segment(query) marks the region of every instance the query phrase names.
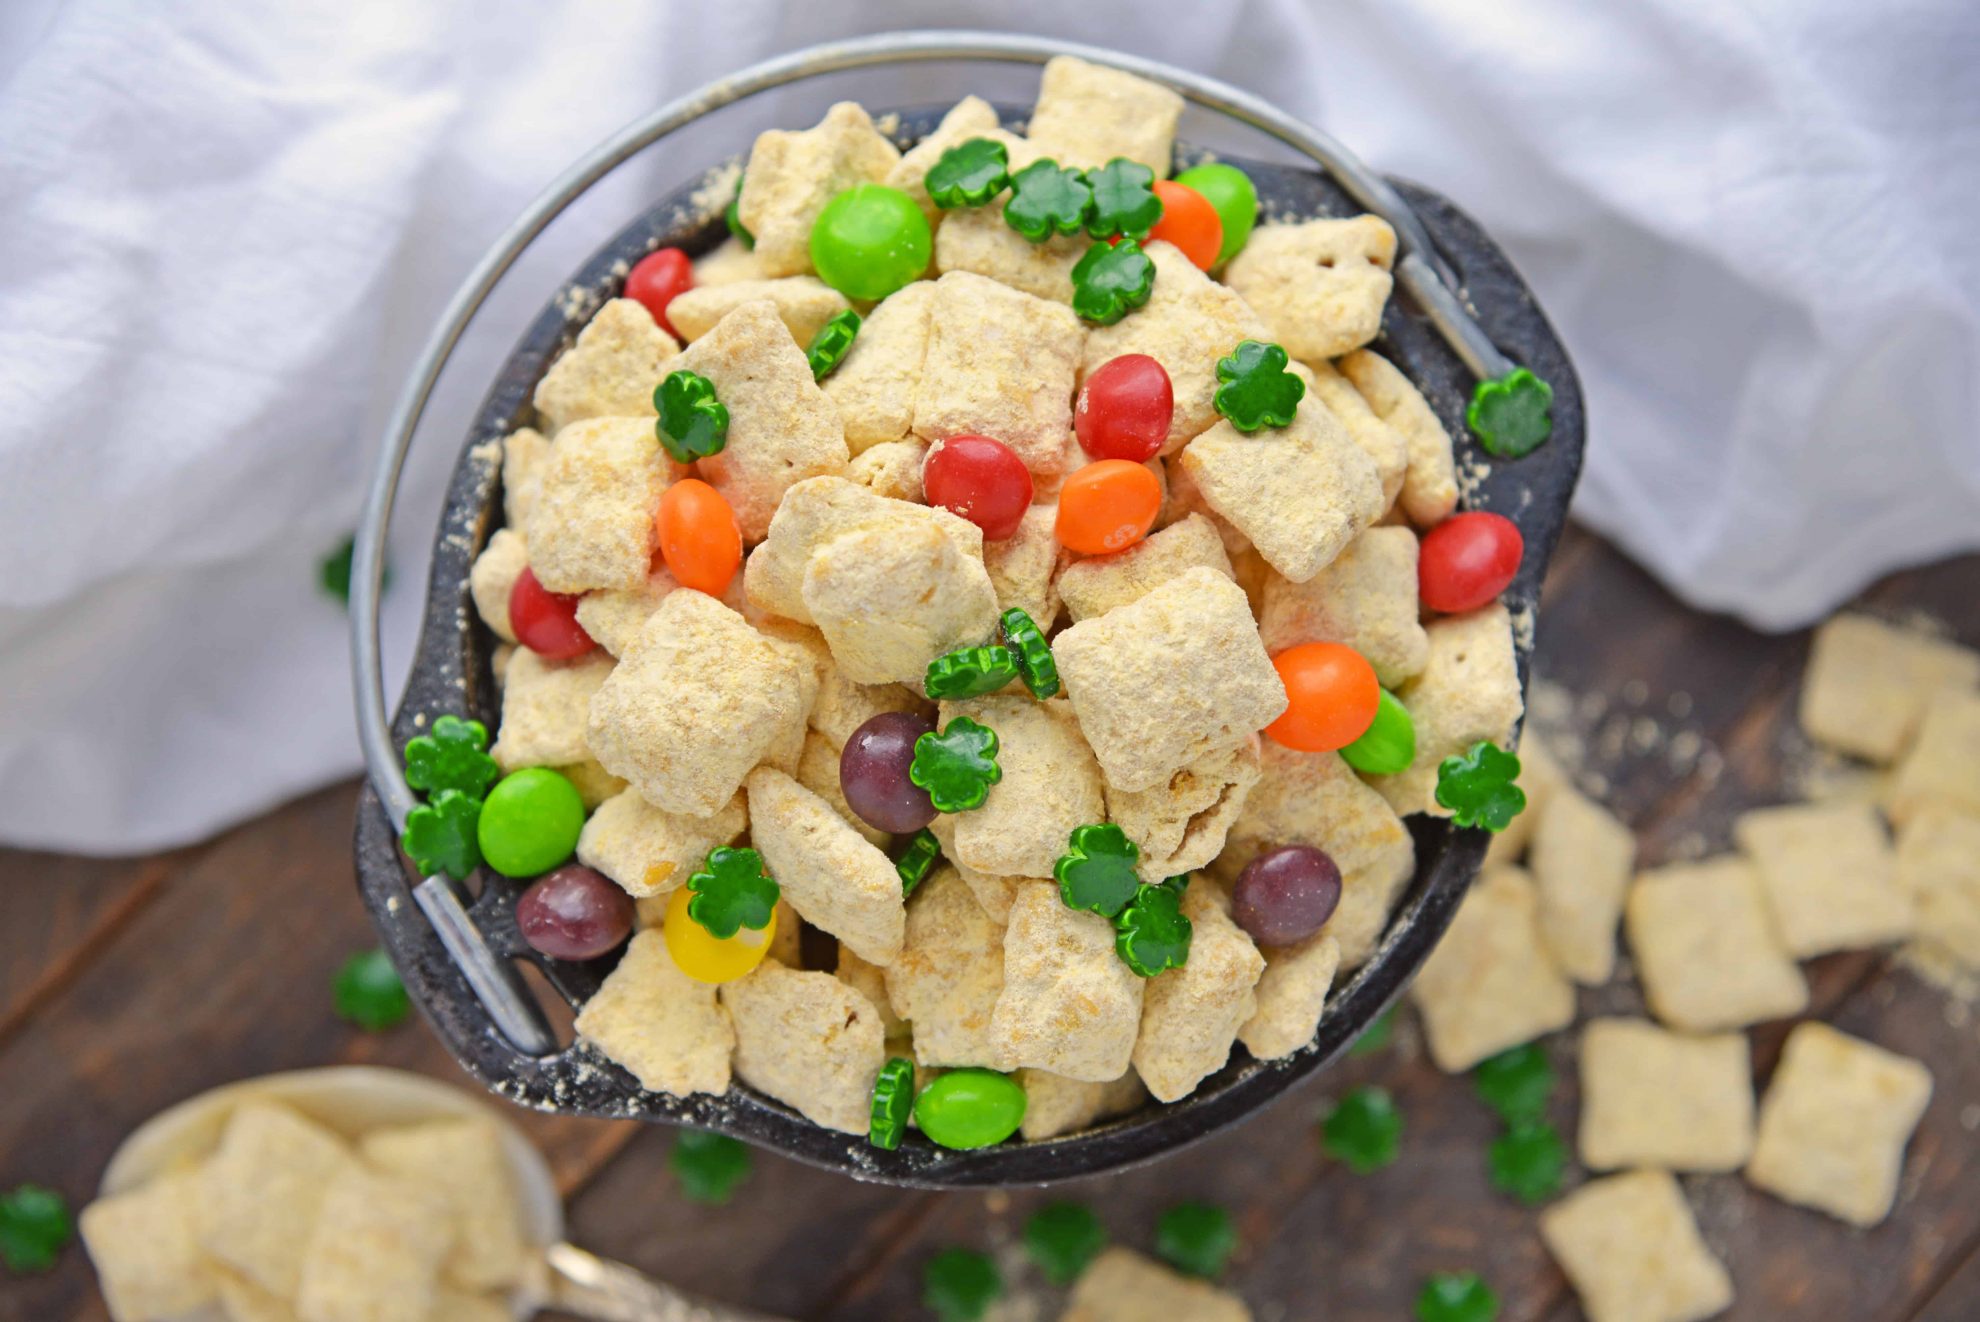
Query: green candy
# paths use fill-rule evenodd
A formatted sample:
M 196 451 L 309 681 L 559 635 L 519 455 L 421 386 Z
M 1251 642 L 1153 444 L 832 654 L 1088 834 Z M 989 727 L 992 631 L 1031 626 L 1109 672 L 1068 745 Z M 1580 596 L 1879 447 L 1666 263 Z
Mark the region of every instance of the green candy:
M 497 871 L 509 877 L 533 877 L 552 870 L 571 856 L 584 823 L 585 809 L 579 792 L 565 776 L 546 767 L 519 769 L 496 784 L 482 805 L 477 834 L 481 855 Z
M 1187 963 L 1194 929 L 1190 919 L 1181 912 L 1181 900 L 1188 884 L 1188 875 L 1171 878 L 1159 885 L 1143 885 L 1115 918 L 1117 956 L 1139 977 L 1150 978 Z
M 1365 1175 L 1392 1163 L 1398 1155 L 1403 1123 L 1402 1115 L 1388 1092 L 1380 1087 L 1365 1086 L 1349 1091 L 1326 1115 L 1321 1125 L 1323 1151 L 1342 1161 L 1355 1173 Z
M 934 659 L 927 669 L 924 686 L 928 696 L 937 699 L 960 699 L 986 695 L 998 691 L 1019 676 L 1019 656 L 1008 647 L 992 644 L 958 649 Z
M 753 235 L 744 225 L 740 218 L 739 203 L 744 181 L 744 173 L 738 172 L 735 192 L 728 205 L 724 217 L 727 228 L 746 250 L 753 250 L 755 241 Z
M 964 1068 L 945 1073 L 923 1088 L 914 1103 L 913 1117 L 930 1140 L 943 1147 L 960 1150 L 977 1149 L 1000 1143 L 1017 1131 L 1025 1115 L 1027 1098 L 1023 1088 L 1006 1075 L 982 1068 Z
M 924 828 L 912 835 L 896 862 L 896 869 L 902 883 L 904 898 L 910 896 L 929 875 L 940 856 L 939 842 L 930 830 Z
M 1542 1121 L 1516 1123 L 1488 1148 L 1488 1175 L 1493 1188 L 1529 1207 L 1551 1200 L 1560 1190 L 1568 1160 L 1567 1146 L 1551 1124 Z
M 1054 876 L 1059 883 L 1063 903 L 1069 908 L 1097 913 L 1110 919 L 1119 916 L 1143 887 L 1137 868 L 1140 849 L 1115 823 L 1098 823 L 1079 826 L 1070 833 L 1068 850 L 1055 861 Z
M 333 1007 L 338 1017 L 368 1032 L 383 1032 L 404 1021 L 412 1011 L 410 998 L 390 959 L 383 950 L 374 949 L 354 955 L 338 970 L 333 982 Z
M 1437 803 L 1451 810 L 1453 822 L 1460 827 L 1482 828 L 1495 833 L 1504 830 L 1526 806 L 1526 796 L 1516 782 L 1522 766 L 1516 756 L 1487 741 L 1478 741 L 1463 754 L 1446 757 L 1440 764 L 1434 795 Z
M 1478 382 L 1466 412 L 1467 424 L 1486 450 L 1498 458 L 1520 458 L 1538 448 L 1550 437 L 1552 425 L 1550 411 L 1553 393 L 1550 384 L 1524 367 L 1517 367 L 1502 377 Z
M 1054 696 L 1060 690 L 1060 680 L 1055 662 L 1048 643 L 1030 615 L 1021 608 L 1013 607 L 1003 613 L 1000 619 L 1006 643 L 1017 655 L 1020 676 L 1033 696 L 1041 700 Z
M 1171 1208 L 1157 1222 L 1155 1244 L 1157 1254 L 1178 1270 L 1193 1276 L 1212 1280 L 1221 1274 L 1238 1243 L 1238 1235 L 1231 1217 L 1223 1208 L 1203 1202 L 1186 1202 Z
M 1496 1322 L 1499 1304 L 1494 1292 L 1473 1272 L 1438 1273 L 1427 1279 L 1414 1307 L 1415 1322 Z
M 940 1322 L 980 1322 L 994 1302 L 1002 1295 L 1004 1287 L 1001 1274 L 993 1260 L 984 1254 L 961 1248 L 950 1248 L 933 1255 L 923 1267 L 923 1302 Z
M 858 313 L 848 309 L 833 315 L 816 334 L 807 349 L 807 360 L 815 380 L 822 380 L 838 367 L 852 346 L 862 325 L 862 320 Z
M 484 805 L 479 799 L 454 789 L 445 789 L 433 794 L 429 803 L 415 806 L 408 812 L 401 838 L 402 849 L 415 863 L 424 877 L 444 872 L 462 881 L 482 863 L 483 855 L 477 843 L 478 821 Z
M 1051 159 L 1041 159 L 1016 172 L 1010 179 L 1011 196 L 1005 205 L 1003 214 L 1007 224 L 1032 243 L 1042 243 L 1055 234 L 1073 234 L 1083 226 L 1092 200 L 1092 190 L 1081 170 L 1063 168 Z
M 720 453 L 725 447 L 730 418 L 728 409 L 718 398 L 713 384 L 707 377 L 683 368 L 671 373 L 655 388 L 653 400 L 657 414 L 656 431 L 661 444 L 671 458 L 683 464 Z
M 1240 431 L 1249 434 L 1267 426 L 1283 428 L 1290 425 L 1305 391 L 1305 382 L 1290 370 L 1288 353 L 1281 345 L 1246 339 L 1230 355 L 1218 360 L 1215 371 L 1220 384 L 1213 394 L 1213 407 Z
M 1042 1206 L 1026 1221 L 1022 1234 L 1022 1241 L 1029 1257 L 1051 1283 L 1061 1287 L 1070 1285 L 1106 1246 L 1107 1234 L 1098 1217 L 1088 1206 L 1077 1202 L 1061 1201 Z
M 1110 325 L 1122 319 L 1129 311 L 1145 305 L 1151 296 L 1156 273 L 1153 263 L 1134 239 L 1124 238 L 1112 243 L 1094 243 L 1074 266 L 1071 277 L 1074 288 L 1072 308 L 1083 320 L 1100 325 Z
M 752 1170 L 753 1160 L 748 1148 L 738 1140 L 722 1134 L 687 1129 L 679 1135 L 669 1155 L 669 1168 L 679 1182 L 683 1195 L 696 1204 L 716 1206 L 726 1203 Z
M 1355 770 L 1372 775 L 1396 774 L 1408 769 L 1415 757 L 1415 735 L 1412 717 L 1405 706 L 1387 688 L 1380 689 L 1377 713 L 1367 732 L 1340 750 L 1341 755 Z
M 906 1132 L 907 1125 L 914 1108 L 914 1064 L 904 1057 L 892 1057 L 883 1065 L 876 1079 L 870 1105 L 869 1144 L 884 1150 L 897 1150 Z
M 941 813 L 957 813 L 982 807 L 992 786 L 1001 780 L 1002 772 L 998 761 L 999 743 L 996 732 L 967 717 L 957 716 L 939 733 L 932 731 L 918 736 L 909 770 L 910 782 L 929 793 L 933 805 Z
M 1255 186 L 1243 171 L 1224 163 L 1209 163 L 1193 167 L 1176 176 L 1175 181 L 1200 193 L 1210 202 L 1222 221 L 1223 241 L 1216 262 L 1219 266 L 1228 261 L 1247 244 L 1256 222 L 1259 204 Z
M 825 206 L 812 226 L 809 243 L 810 256 L 819 278 L 849 299 L 877 302 L 921 276 L 927 270 L 932 256 L 932 230 L 920 207 L 903 191 L 878 184 L 864 183 L 842 191 Z
M 45 1272 L 54 1266 L 61 1252 L 73 1239 L 74 1226 L 66 1200 L 58 1193 L 42 1186 L 22 1184 L 0 1196 L 0 1259 L 11 1273 L 24 1274 Z
M 934 205 L 944 210 L 985 204 L 1008 185 L 1008 151 L 1002 143 L 986 138 L 972 138 L 946 150 L 925 176 L 925 186 Z

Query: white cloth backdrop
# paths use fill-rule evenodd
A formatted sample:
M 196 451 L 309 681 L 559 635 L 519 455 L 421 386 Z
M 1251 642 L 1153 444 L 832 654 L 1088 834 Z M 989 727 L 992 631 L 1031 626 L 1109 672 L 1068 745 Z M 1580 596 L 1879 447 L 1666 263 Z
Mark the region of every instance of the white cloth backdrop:
M 1735 0 L 1502 0 L 1251 0 L 1164 6 L 1118 0 L 812 0 L 289 3 L 9 0 L 0 24 L 0 840 L 104 853 L 196 838 L 355 767 L 342 612 L 312 587 L 318 559 L 352 527 L 379 422 L 442 302 L 493 236 L 572 156 L 663 99 L 765 55 L 850 32 L 947 23 L 1053 33 L 1167 59 L 1246 86 L 1329 128 L 1382 168 L 1435 184 L 1479 215 L 1524 267 L 1579 361 L 1593 422 L 1580 510 L 1692 602 L 1778 628 L 1809 621 L 1881 571 L 1980 544 L 1980 77 L 1980 9 L 1967 0 Z M 833 89 L 745 111 L 665 160 L 643 162 L 556 227 L 479 324 L 421 436 L 393 544 L 392 652 L 406 652 L 443 477 L 488 372 L 561 275 L 662 183 L 739 147 L 776 115 L 813 116 Z M 855 92 L 925 103 L 968 89 L 927 69 Z M 1012 73 L 967 84 L 1028 100 L 1029 78 Z

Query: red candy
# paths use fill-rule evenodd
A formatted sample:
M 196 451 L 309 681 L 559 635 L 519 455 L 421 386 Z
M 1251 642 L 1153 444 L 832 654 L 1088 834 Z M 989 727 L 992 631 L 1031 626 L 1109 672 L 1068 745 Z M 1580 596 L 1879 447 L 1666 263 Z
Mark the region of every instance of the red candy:
M 1004 540 L 1015 534 L 1033 499 L 1033 481 L 1027 467 L 1009 447 L 993 439 L 977 435 L 960 435 L 935 442 L 924 461 L 923 480 L 926 499 L 978 525 L 987 540 Z
M 530 569 L 525 568 L 514 584 L 509 601 L 511 627 L 520 643 L 547 659 L 571 659 L 588 653 L 596 644 L 575 618 L 578 596 L 551 593 L 543 587 Z
M 1422 538 L 1419 559 L 1419 587 L 1422 604 L 1437 612 L 1458 613 L 1473 610 L 1495 600 L 1515 578 L 1523 556 L 1523 539 L 1516 525 L 1502 516 L 1486 512 L 1469 512 L 1447 518 Z
M 1173 387 L 1159 360 L 1144 354 L 1128 354 L 1111 359 L 1089 374 L 1079 393 L 1074 412 L 1074 427 L 1082 446 L 1094 459 L 1117 459 L 1140 463 L 1154 457 L 1167 439 L 1173 415 Z
M 626 279 L 624 296 L 644 305 L 659 326 L 675 337 L 680 337 L 666 316 L 666 309 L 675 297 L 693 287 L 692 259 L 680 248 L 665 248 L 652 253 L 633 266 Z

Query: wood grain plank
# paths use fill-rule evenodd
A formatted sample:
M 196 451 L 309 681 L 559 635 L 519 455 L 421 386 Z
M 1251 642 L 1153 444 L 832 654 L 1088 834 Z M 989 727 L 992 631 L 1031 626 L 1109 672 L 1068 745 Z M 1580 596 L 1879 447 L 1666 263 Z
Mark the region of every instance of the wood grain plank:
M 0 850 L 0 895 L 6 896 L 6 921 L 0 924 L 0 1042 L 5 1040 L 88 960 L 91 951 L 110 937 L 161 890 L 175 870 L 195 851 L 146 858 L 93 859 L 30 851 Z

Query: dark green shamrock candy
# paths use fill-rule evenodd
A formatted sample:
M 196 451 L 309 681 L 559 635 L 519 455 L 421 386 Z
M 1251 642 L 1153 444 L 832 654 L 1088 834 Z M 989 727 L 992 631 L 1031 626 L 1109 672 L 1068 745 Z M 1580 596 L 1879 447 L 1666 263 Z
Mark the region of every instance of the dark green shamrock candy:
M 1020 675 L 1031 694 L 1041 700 L 1050 698 L 1059 691 L 1061 684 L 1055 661 L 1048 643 L 1030 615 L 1021 608 L 1014 607 L 1002 613 L 1001 624 L 1007 646 L 1016 654 Z
M 851 347 L 862 325 L 862 320 L 857 312 L 847 309 L 835 314 L 820 328 L 807 349 L 807 360 L 815 380 L 822 380 L 838 367 Z
M 1158 1219 L 1154 1246 L 1158 1255 L 1182 1273 L 1206 1279 L 1214 1279 L 1221 1275 L 1238 1243 L 1237 1230 L 1230 1216 L 1223 1208 L 1205 1202 L 1185 1202 L 1169 1209 Z
M 656 430 L 663 447 L 676 462 L 685 463 L 720 453 L 725 446 L 730 417 L 727 408 L 717 398 L 713 383 L 698 373 L 683 369 L 669 374 L 654 391 L 654 402 L 658 415 Z
M 1479 1097 L 1510 1126 L 1543 1119 L 1556 1074 L 1544 1049 L 1536 1042 L 1504 1051 L 1479 1064 L 1473 1072 L 1474 1087 Z
M 1246 340 L 1217 364 L 1216 375 L 1220 383 L 1212 398 L 1216 410 L 1241 432 L 1253 433 L 1267 426 L 1284 427 L 1292 423 L 1296 409 L 1305 392 L 1305 381 L 1290 371 L 1287 352 L 1278 344 Z
M 1116 823 L 1084 824 L 1070 832 L 1068 851 L 1056 860 L 1053 873 L 1060 885 L 1062 900 L 1069 908 L 1097 913 L 1110 919 L 1118 916 L 1143 886 L 1137 868 L 1139 848 Z
M 348 606 L 354 557 L 354 536 L 344 538 L 342 543 L 319 563 L 319 585 L 327 595 Z M 388 562 L 381 570 L 381 589 L 389 589 L 392 579 L 391 567 Z
M 406 781 L 412 788 L 429 793 L 453 788 L 473 798 L 483 798 L 501 773 L 498 765 L 488 753 L 488 735 L 485 727 L 479 722 L 444 714 L 433 723 L 430 733 L 409 740 L 404 753 Z
M 927 877 L 940 857 L 940 845 L 931 830 L 923 828 L 911 836 L 896 860 L 896 869 L 902 883 L 904 898 L 911 895 Z
M 1092 199 L 1091 189 L 1080 171 L 1061 167 L 1051 159 L 1040 159 L 1012 175 L 1009 182 L 1012 192 L 1002 214 L 1010 227 L 1034 243 L 1044 242 L 1054 234 L 1073 234 L 1081 228 Z
M 994 1262 L 985 1254 L 959 1248 L 950 1248 L 937 1253 L 926 1262 L 923 1271 L 923 1302 L 941 1322 L 979 1322 L 1004 1291 L 1002 1277 Z
M 1089 1207 L 1077 1202 L 1059 1201 L 1041 1207 L 1028 1218 L 1022 1231 L 1022 1241 L 1029 1257 L 1051 1284 L 1063 1287 L 1071 1284 L 1107 1244 L 1107 1234 L 1099 1219 Z
M 1011 649 L 1001 645 L 992 644 L 958 649 L 938 657 L 929 664 L 924 681 L 927 696 L 937 699 L 960 699 L 985 695 L 1001 689 L 1019 676 L 1019 659 Z
M 1415 1322 L 1496 1322 L 1499 1306 L 1496 1295 L 1474 1272 L 1438 1273 L 1427 1279 L 1413 1309 Z
M 1133 239 L 1122 239 L 1114 243 L 1094 243 L 1075 265 L 1071 276 L 1074 288 L 1073 309 L 1082 319 L 1095 324 L 1109 325 L 1119 321 L 1128 311 L 1145 305 L 1151 295 L 1156 273 L 1153 262 Z
M 410 809 L 401 838 L 402 849 L 412 859 L 424 877 L 443 872 L 457 879 L 465 879 L 482 863 L 477 834 L 482 800 L 455 789 L 443 789 L 432 795 L 429 802 Z
M 11 1273 L 27 1274 L 47 1271 L 55 1265 L 61 1251 L 73 1239 L 73 1222 L 66 1201 L 59 1193 L 41 1186 L 24 1183 L 0 1196 L 0 1260 Z
M 877 1077 L 871 1099 L 869 1141 L 872 1145 L 887 1150 L 896 1150 L 904 1137 L 914 1104 L 915 1071 L 912 1061 L 902 1057 L 892 1057 L 884 1064 Z
M 1524 367 L 1517 367 L 1500 378 L 1478 381 L 1466 411 L 1466 422 L 1488 452 L 1499 458 L 1520 458 L 1536 449 L 1550 437 L 1552 424 L 1550 414 L 1553 391 L 1548 383 Z
M 376 949 L 355 954 L 341 966 L 333 981 L 333 1008 L 338 1017 L 368 1032 L 382 1032 L 403 1022 L 411 1012 L 410 998 L 392 962 L 383 950 Z
M 1008 153 L 1003 144 L 992 139 L 973 138 L 948 149 L 926 173 L 925 185 L 932 202 L 941 209 L 984 205 L 1009 184 Z
M 1322 1149 L 1342 1161 L 1357 1174 L 1368 1174 L 1393 1162 L 1398 1155 L 1403 1118 L 1388 1092 L 1380 1087 L 1364 1086 L 1351 1091 L 1339 1100 L 1322 1121 Z
M 909 770 L 909 781 L 929 793 L 932 804 L 941 813 L 956 813 L 980 808 L 1003 773 L 997 761 L 999 743 L 994 731 L 969 718 L 957 716 L 939 733 L 932 731 L 918 736 Z
M 725 222 L 729 231 L 741 244 L 746 250 L 754 248 L 754 238 L 752 233 L 745 227 L 740 218 L 739 203 L 744 181 L 744 173 L 738 172 L 735 191 L 725 212 Z
M 1503 831 L 1526 806 L 1526 795 L 1516 783 L 1521 767 L 1518 757 L 1487 741 L 1479 741 L 1465 753 L 1445 758 L 1439 767 L 1435 796 L 1437 803 L 1451 810 L 1453 822 L 1462 827 L 1480 827 L 1493 832 Z
M 726 1203 L 752 1170 L 753 1160 L 748 1148 L 739 1141 L 726 1135 L 695 1130 L 683 1130 L 676 1139 L 668 1163 L 686 1198 L 698 1204 L 713 1206 Z
M 1135 974 L 1146 979 L 1186 964 L 1192 939 L 1192 921 L 1181 912 L 1181 900 L 1188 883 L 1187 875 L 1171 878 L 1160 885 L 1143 885 L 1115 919 L 1117 954 Z
M 1495 1189 L 1528 1206 L 1538 1205 L 1553 1198 L 1561 1189 L 1568 1159 L 1567 1147 L 1556 1129 L 1545 1121 L 1518 1123 L 1491 1144 L 1488 1153 L 1489 1180 Z
M 780 886 L 764 872 L 762 856 L 754 849 L 722 847 L 708 853 L 704 867 L 691 875 L 686 883 L 693 896 L 687 907 L 688 916 L 711 935 L 726 940 L 744 926 L 759 932 L 769 924 L 780 894 Z
M 1092 192 L 1093 204 L 1086 223 L 1089 235 L 1102 240 L 1121 236 L 1142 240 L 1163 216 L 1163 204 L 1153 190 L 1154 172 L 1150 167 L 1118 156 L 1104 166 L 1085 172 L 1085 178 Z

